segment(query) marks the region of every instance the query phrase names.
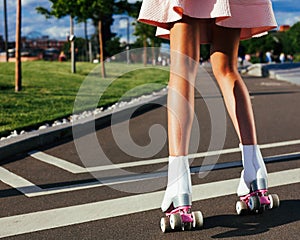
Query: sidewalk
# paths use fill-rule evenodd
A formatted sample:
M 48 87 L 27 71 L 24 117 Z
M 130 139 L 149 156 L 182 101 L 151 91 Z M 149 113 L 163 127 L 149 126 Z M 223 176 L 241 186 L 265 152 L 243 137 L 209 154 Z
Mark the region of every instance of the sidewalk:
M 300 85 L 300 63 L 288 63 L 280 64 L 282 63 L 276 64 L 254 64 L 249 66 L 241 72 L 244 74 L 251 75 L 249 76 L 267 77 L 278 80 L 287 81 L 294 84 Z

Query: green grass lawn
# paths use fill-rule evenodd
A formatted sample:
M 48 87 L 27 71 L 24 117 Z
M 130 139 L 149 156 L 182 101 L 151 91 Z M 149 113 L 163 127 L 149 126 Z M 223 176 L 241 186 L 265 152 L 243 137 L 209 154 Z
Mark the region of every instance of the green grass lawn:
M 0 136 L 4 136 L 15 130 L 30 129 L 46 122 L 50 122 L 71 115 L 74 110 L 74 103 L 76 96 L 80 103 L 76 105 L 76 110 L 80 111 L 97 107 L 111 105 L 120 100 L 120 98 L 127 100 L 134 97 L 160 89 L 167 84 L 168 76 L 168 69 L 162 70 L 137 64 L 107 63 L 106 65 L 107 79 L 101 78 L 99 65 L 88 63 L 77 63 L 77 73 L 72 75 L 71 70 L 70 63 L 35 61 L 37 62 L 26 62 L 22 63 L 22 91 L 17 93 L 14 90 L 14 63 L 0 63 Z

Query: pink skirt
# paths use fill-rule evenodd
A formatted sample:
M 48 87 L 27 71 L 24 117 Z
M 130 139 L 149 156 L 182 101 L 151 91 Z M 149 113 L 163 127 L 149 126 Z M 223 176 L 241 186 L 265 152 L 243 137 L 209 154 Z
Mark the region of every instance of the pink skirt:
M 241 28 L 241 40 L 265 34 L 268 31 L 277 27 L 277 25 L 270 0 L 143 0 L 138 20 L 145 23 L 159 27 L 157 29 L 156 35 L 163 38 L 169 38 L 169 31 L 175 22 L 181 20 L 183 15 L 186 15 L 194 18 L 207 19 L 214 19 L 217 25 L 230 28 Z M 201 30 L 201 43 L 210 43 L 209 29 L 208 31 L 209 24 Z

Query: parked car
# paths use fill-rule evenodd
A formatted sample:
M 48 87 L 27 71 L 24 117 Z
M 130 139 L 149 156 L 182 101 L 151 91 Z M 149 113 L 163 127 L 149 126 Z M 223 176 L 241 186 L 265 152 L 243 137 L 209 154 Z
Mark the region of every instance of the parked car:
M 58 60 L 58 59 L 60 52 L 60 51 L 54 48 L 50 48 L 45 50 L 44 49 L 43 58 L 45 60 L 50 61 L 54 61 Z

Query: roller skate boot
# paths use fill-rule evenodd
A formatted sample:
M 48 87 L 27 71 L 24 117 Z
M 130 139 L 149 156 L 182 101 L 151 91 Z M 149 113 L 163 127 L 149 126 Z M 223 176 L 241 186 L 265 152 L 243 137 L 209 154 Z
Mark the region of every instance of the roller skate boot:
M 161 209 L 165 213 L 165 217 L 161 218 L 160 224 L 162 232 L 168 232 L 172 231 L 185 230 L 200 229 L 203 224 L 203 219 L 201 211 L 191 212 L 192 200 L 191 198 L 192 194 L 192 188 L 188 156 L 180 156 L 178 157 L 169 157 L 168 179 L 168 183 L 166 191 L 162 202 Z
M 160 225 L 162 232 L 181 231 L 197 230 L 203 228 L 203 217 L 200 211 L 191 212 L 191 196 L 188 194 L 183 194 L 176 196 L 172 199 L 172 203 L 168 210 L 165 212 L 166 216 L 161 218 Z
M 238 215 L 246 214 L 251 212 L 254 213 L 261 213 L 268 209 L 275 208 L 279 206 L 279 197 L 275 194 L 268 194 L 267 185 L 267 171 L 260 149 L 258 145 L 245 145 L 239 144 L 242 152 L 242 161 L 244 169 L 241 174 L 240 182 L 237 191 L 237 193 L 240 199 L 236 204 L 236 210 Z
M 243 196 L 240 196 L 240 200 L 236 202 L 236 211 L 238 215 L 245 215 L 249 213 L 263 213 L 266 209 L 270 209 L 279 207 L 280 202 L 277 194 L 268 194 L 267 185 L 266 181 L 264 178 L 260 178 L 251 182 L 250 187 L 250 193 Z

